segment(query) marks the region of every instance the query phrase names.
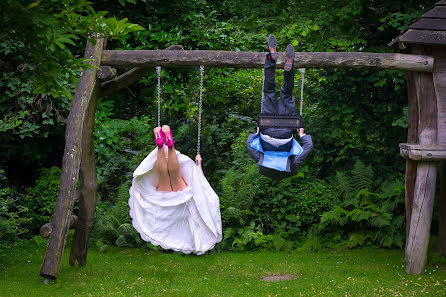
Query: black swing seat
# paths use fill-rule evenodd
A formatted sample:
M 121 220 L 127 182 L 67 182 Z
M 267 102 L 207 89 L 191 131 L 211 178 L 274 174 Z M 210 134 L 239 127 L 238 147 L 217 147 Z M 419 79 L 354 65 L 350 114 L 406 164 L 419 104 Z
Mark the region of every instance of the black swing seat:
M 284 128 L 295 129 L 302 128 L 302 117 L 299 115 L 286 115 L 268 114 L 262 113 L 258 115 L 258 122 L 257 126 L 260 128 Z

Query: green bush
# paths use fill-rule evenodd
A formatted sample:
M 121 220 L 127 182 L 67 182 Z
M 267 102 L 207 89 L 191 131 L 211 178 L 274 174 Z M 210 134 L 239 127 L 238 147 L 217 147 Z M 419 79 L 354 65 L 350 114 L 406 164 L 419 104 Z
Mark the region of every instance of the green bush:
M 7 186 L 7 181 L 4 170 L 0 170 L 0 248 L 5 244 L 11 244 L 18 240 L 20 235 L 25 234 L 29 231 L 25 226 L 30 222 L 30 219 L 23 217 L 23 213 L 27 211 L 27 208 L 16 203 L 17 198 L 17 194 L 13 188 Z
M 352 248 L 358 246 L 402 247 L 405 241 L 404 225 L 405 221 L 404 204 L 404 184 L 401 177 L 390 181 L 385 181 L 381 183 L 374 178 L 373 171 L 370 165 L 366 166 L 360 161 L 356 161 L 353 169 L 349 172 L 338 172 L 333 183 L 338 194 L 330 210 L 322 214 L 320 223 L 312 229 L 312 233 L 307 247 L 314 250 L 313 246 L 335 246 Z
M 155 248 L 151 244 L 144 242 L 137 231 L 132 227 L 132 220 L 129 214 L 129 208 L 128 203 L 129 195 L 129 191 L 131 184 L 131 180 L 128 180 L 118 188 L 117 202 L 112 204 L 110 201 L 98 204 L 98 210 L 92 234 L 92 238 L 101 251 L 105 251 L 109 245 L 115 245 L 121 247 L 142 247 Z
M 28 228 L 32 234 L 37 233 L 40 227 L 45 224 L 52 221 L 57 198 L 60 181 L 61 169 L 55 166 L 50 168 L 44 168 L 40 170 L 39 176 L 35 182 L 34 186 L 26 189 L 26 193 L 22 204 L 29 209 L 25 212 L 26 217 L 32 220 L 32 224 L 30 224 Z
M 257 165 L 250 157 L 246 151 L 245 144 L 246 137 L 240 137 L 233 146 L 234 163 L 239 165 L 227 171 L 221 182 L 221 192 L 220 197 L 222 218 L 225 236 L 222 248 L 233 249 L 246 249 L 258 247 L 265 247 L 279 249 L 272 244 L 280 242 L 279 238 L 283 239 L 284 246 L 287 246 L 286 241 L 294 242 L 302 237 L 312 225 L 319 222 L 320 215 L 328 209 L 329 201 L 333 199 L 334 193 L 330 185 L 323 181 L 306 176 L 307 169 L 303 167 L 301 173 L 295 176 L 278 182 L 259 174 Z
M 154 148 L 154 143 L 152 130 L 148 124 L 148 117 L 143 117 L 139 118 L 135 117 L 127 120 L 118 119 L 114 119 L 114 102 L 111 100 L 100 102 L 96 113 L 96 125 L 94 135 L 94 141 L 98 178 L 98 190 L 103 201 L 116 201 L 118 191 L 117 190 L 125 181 L 131 179 L 132 173 L 150 150 Z

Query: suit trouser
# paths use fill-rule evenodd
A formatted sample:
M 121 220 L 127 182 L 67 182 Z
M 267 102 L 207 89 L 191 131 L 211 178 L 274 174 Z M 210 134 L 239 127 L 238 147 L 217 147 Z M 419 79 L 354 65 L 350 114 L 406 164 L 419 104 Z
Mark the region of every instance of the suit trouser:
M 296 115 L 296 111 L 295 100 L 293 95 L 294 81 L 294 77 L 295 71 L 294 67 L 289 71 L 284 71 L 284 81 L 280 91 L 280 99 L 278 102 L 275 87 L 276 89 L 275 69 L 276 65 L 275 61 L 268 60 L 268 56 L 265 60 L 264 71 L 264 79 L 262 108 L 261 112 L 266 113 L 280 115 Z M 278 138 L 283 139 L 293 137 L 293 129 L 277 128 L 264 128 L 260 130 L 262 134 L 268 135 L 274 138 Z M 281 150 L 288 151 L 291 147 L 291 143 L 275 148 L 262 141 L 263 150 Z

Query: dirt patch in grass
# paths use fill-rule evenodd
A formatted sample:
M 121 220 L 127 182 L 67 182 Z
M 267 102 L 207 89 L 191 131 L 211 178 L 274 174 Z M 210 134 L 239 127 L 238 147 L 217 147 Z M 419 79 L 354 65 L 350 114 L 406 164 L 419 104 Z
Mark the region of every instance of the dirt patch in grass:
M 265 276 L 264 276 L 260 278 L 262 281 L 275 282 L 281 281 L 290 280 L 297 278 L 298 276 L 294 274 L 273 274 Z

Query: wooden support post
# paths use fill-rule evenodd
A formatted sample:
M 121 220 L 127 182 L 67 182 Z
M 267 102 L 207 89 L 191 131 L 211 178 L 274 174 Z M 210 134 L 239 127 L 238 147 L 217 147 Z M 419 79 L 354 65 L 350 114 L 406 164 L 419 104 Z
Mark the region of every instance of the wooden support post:
M 407 85 L 408 91 L 408 129 L 407 142 L 411 144 L 416 144 L 418 140 L 418 133 L 417 129 L 418 125 L 418 110 L 417 97 L 415 83 L 415 77 L 417 74 L 413 72 L 406 72 Z M 407 241 L 409 237 L 410 223 L 411 218 L 413 201 L 414 191 L 415 184 L 416 180 L 417 162 L 409 159 L 406 160 L 405 185 L 405 199 L 406 221 L 406 248 L 407 246 Z
M 446 258 L 446 161 L 442 161 L 440 164 L 441 171 L 440 178 L 440 185 L 439 206 L 439 255 Z
M 406 250 L 406 259 L 407 263 L 406 270 L 409 273 L 420 273 L 424 272 L 426 262 L 428 245 L 430 236 L 430 231 L 435 193 L 437 166 L 436 162 L 428 162 L 422 161 L 417 164 L 417 172 L 414 191 L 414 195 L 409 234 Z M 437 140 L 437 104 L 432 74 L 424 73 L 420 73 L 415 80 L 418 105 L 418 119 L 418 141 L 420 145 L 429 145 L 436 144 Z M 414 46 L 413 53 L 418 54 L 428 54 L 424 48 L 418 48 Z
M 98 97 L 100 84 L 96 82 L 91 98 L 84 122 L 82 137 L 80 171 L 80 180 L 79 191 L 80 193 L 78 209 L 78 223 L 76 226 L 71 248 L 69 263 L 74 267 L 76 260 L 79 266 L 84 266 L 86 265 L 90 234 L 94 222 L 94 218 L 97 202 L 97 173 L 94 149 L 93 134 L 95 123 L 95 114 L 98 101 Z
M 446 145 L 446 46 L 438 46 L 433 48 L 433 54 L 437 60 L 435 64 L 433 76 L 435 89 L 437 98 L 438 120 L 438 129 L 437 142 L 442 145 Z M 439 213 L 439 252 L 440 256 L 446 257 L 446 161 L 442 161 L 440 164 L 441 173 L 440 178 Z
M 53 279 L 57 278 L 62 258 L 71 215 L 74 203 L 73 197 L 75 194 L 79 171 L 81 155 L 81 151 L 82 135 L 84 122 L 91 98 L 97 82 L 96 75 L 96 70 L 93 68 L 82 72 L 71 107 L 67 123 L 65 139 L 66 139 L 64 154 L 62 162 L 62 170 L 60 186 L 53 219 L 53 229 L 48 244 L 44 260 L 39 274 L 46 279 Z M 97 67 L 100 67 L 101 54 L 103 47 L 103 38 L 97 38 L 96 46 L 87 42 L 85 57 L 92 60 L 87 62 Z
M 434 162 L 419 162 L 417 168 L 417 174 L 415 186 L 413 206 L 411 218 L 410 230 L 408 242 L 406 250 L 406 257 L 407 263 L 406 270 L 407 272 L 416 274 L 423 273 L 426 264 L 427 252 L 430 235 L 430 230 L 431 224 L 436 182 L 437 164 Z

